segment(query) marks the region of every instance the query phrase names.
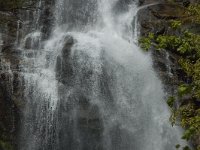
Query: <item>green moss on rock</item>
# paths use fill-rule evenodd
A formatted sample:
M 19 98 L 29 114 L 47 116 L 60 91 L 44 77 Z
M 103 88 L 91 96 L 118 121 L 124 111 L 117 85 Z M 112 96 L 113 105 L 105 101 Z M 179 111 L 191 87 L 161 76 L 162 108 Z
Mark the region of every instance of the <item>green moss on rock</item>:
M 13 150 L 13 148 L 12 144 L 11 144 L 8 142 L 7 142 L 0 140 L 0 150 L 2 149 L 3 150 Z
M 200 146 L 200 42 L 199 44 L 200 38 L 200 34 L 192 31 L 188 28 L 191 24 L 195 24 L 200 27 L 200 5 L 196 4 L 195 5 L 191 5 L 187 8 L 184 8 L 184 17 L 176 17 L 172 18 L 166 17 L 162 19 L 166 21 L 166 27 L 164 32 L 160 33 L 156 33 L 156 31 L 151 33 L 146 34 L 140 41 L 143 48 L 148 49 L 153 46 L 155 49 L 159 50 L 166 49 L 177 55 L 178 55 L 179 60 L 177 61 L 182 70 L 187 76 L 191 78 L 190 82 L 186 81 L 186 83 L 181 83 L 177 89 L 176 88 L 178 98 L 170 97 L 167 102 L 172 110 L 172 114 L 170 119 L 173 125 L 178 124 L 185 128 L 185 131 L 182 138 L 186 140 L 190 140 L 193 142 L 196 149 L 199 150 Z M 154 33 L 153 38 L 148 36 Z M 189 150 L 189 147 L 185 147 L 184 150 Z M 168 13 L 171 14 L 171 12 Z

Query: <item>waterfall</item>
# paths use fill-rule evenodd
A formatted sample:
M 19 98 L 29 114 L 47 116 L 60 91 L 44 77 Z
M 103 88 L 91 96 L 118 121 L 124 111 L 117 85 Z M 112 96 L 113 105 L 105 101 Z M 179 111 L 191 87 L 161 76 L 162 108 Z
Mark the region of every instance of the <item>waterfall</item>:
M 167 150 L 175 149 L 176 144 L 185 144 L 181 139 L 181 132 L 179 128 L 171 127 L 169 120 L 170 113 L 164 99 L 165 96 L 161 82 L 152 67 L 152 62 L 150 54 L 144 54 L 140 48 L 135 43 L 138 34 L 132 31 L 138 32 L 136 23 L 137 17 L 137 2 L 129 0 L 57 0 L 55 4 L 54 21 L 54 26 L 50 37 L 46 40 L 42 40 L 41 33 L 39 29 L 27 35 L 21 43 L 21 48 L 24 52 L 22 66 L 25 85 L 25 93 L 26 105 L 24 111 L 24 117 L 21 129 L 20 150 Z

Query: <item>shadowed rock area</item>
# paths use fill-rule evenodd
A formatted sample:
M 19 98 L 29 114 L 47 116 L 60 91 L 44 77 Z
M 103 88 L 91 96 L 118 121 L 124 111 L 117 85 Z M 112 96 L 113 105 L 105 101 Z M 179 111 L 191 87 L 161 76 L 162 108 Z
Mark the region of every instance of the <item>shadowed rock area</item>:
M 34 18 L 39 8 L 38 1 L 34 1 L 30 0 L 26 1 L 21 0 L 13 1 L 7 0 L 9 1 L 1 1 L 0 4 L 0 150 L 13 150 L 18 149 L 19 142 L 18 138 L 21 122 L 23 115 L 22 111 L 23 111 L 25 105 L 24 94 L 24 87 L 23 74 L 22 76 L 23 69 L 20 67 L 22 62 L 21 57 L 23 52 L 17 48 L 22 38 L 32 30 L 37 27 L 33 26 Z M 49 33 L 51 21 L 52 19 L 48 16 L 52 17 L 51 13 L 53 6 L 53 1 L 48 1 L 48 2 L 44 0 L 40 2 L 46 6 L 43 9 L 43 14 L 40 18 L 40 27 L 41 27 L 45 37 L 47 37 Z M 27 42 L 26 46 L 31 45 Z M 41 25 L 44 24 L 44 26 Z

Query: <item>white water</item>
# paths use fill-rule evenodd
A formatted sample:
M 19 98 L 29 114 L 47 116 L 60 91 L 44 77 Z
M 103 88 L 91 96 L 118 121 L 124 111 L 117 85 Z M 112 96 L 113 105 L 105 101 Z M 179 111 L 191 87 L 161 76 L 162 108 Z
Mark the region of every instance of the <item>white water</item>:
M 161 83 L 152 67 L 152 61 L 149 54 L 144 54 L 140 48 L 134 43 L 137 39 L 138 31 L 136 23 L 137 19 L 136 15 L 138 10 L 136 2 L 131 2 L 123 3 L 118 0 L 57 0 L 55 15 L 55 27 L 49 40 L 39 44 L 44 47 L 38 46 L 36 53 L 32 46 L 28 52 L 34 54 L 34 57 L 27 57 L 27 50 L 24 54 L 24 62 L 27 104 L 25 112 L 25 124 L 22 133 L 24 138 L 21 149 L 26 150 L 98 150 L 167 150 L 175 149 L 175 144 L 186 144 L 181 139 L 182 132 L 177 128 L 172 128 L 169 122 L 170 113 L 164 99 L 164 91 Z M 27 35 L 26 39 L 30 37 L 32 45 L 40 38 L 38 30 L 37 32 Z M 64 45 L 71 39 L 73 40 L 71 47 L 67 49 Z M 123 6 L 123 10 L 117 10 Z

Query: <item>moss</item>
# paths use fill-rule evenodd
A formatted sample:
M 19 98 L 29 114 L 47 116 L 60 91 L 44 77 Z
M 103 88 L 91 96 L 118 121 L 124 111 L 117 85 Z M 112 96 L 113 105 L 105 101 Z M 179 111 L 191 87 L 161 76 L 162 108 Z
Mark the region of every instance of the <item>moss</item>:
M 7 150 L 13 150 L 13 148 L 12 144 L 11 144 L 8 142 L 6 142 L 2 140 L 0 140 L 0 149 Z
M 172 96 L 168 98 L 167 103 L 170 108 L 173 108 L 175 100 L 176 99 Z
M 182 145 L 178 144 L 174 147 L 177 149 L 179 149 L 181 146 Z
M 191 140 L 195 139 L 200 138 L 200 108 L 199 104 L 200 96 L 200 42 L 199 44 L 200 38 L 200 34 L 192 32 L 184 28 L 184 23 L 185 25 L 186 20 L 191 24 L 195 23 L 200 25 L 200 5 L 195 4 L 188 7 L 186 12 L 187 16 L 186 18 L 173 19 L 169 21 L 169 28 L 170 32 L 166 32 L 162 34 L 158 35 L 142 37 L 142 40 L 140 40 L 141 46 L 147 50 L 152 46 L 159 50 L 163 49 L 167 49 L 179 55 L 180 60 L 179 58 L 178 62 L 183 71 L 190 77 L 192 78 L 192 83 L 186 83 L 179 85 L 177 94 L 178 98 L 170 97 L 167 102 L 172 111 L 172 114 L 170 118 L 172 125 L 179 124 L 185 129 L 185 131 L 182 138 L 186 140 Z M 195 145 L 196 149 L 199 149 L 200 145 L 200 140 Z M 187 94 L 191 96 L 185 100 L 184 98 Z M 189 150 L 189 147 L 185 147 L 184 150 Z M 178 101 L 178 107 L 176 105 Z M 154 33 L 149 33 L 150 35 Z

